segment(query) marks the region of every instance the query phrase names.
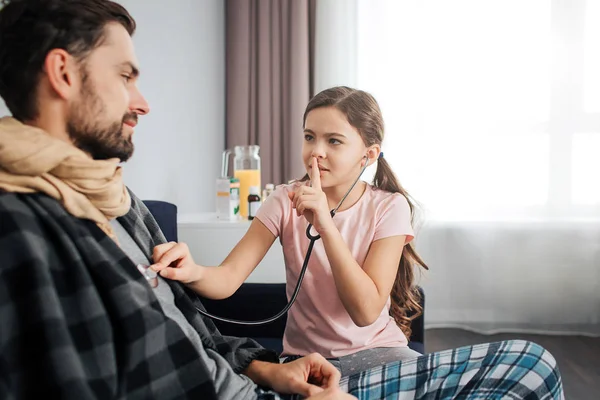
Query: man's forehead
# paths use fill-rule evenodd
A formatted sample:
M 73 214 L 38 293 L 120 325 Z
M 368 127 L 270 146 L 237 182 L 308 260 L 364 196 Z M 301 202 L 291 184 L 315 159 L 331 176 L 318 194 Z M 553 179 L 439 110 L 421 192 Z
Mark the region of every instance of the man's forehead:
M 120 24 L 112 23 L 105 26 L 105 37 L 101 45 L 94 50 L 93 53 L 97 53 L 95 58 L 102 59 L 109 63 L 114 64 L 133 67 L 135 69 L 139 69 L 138 62 L 131 37 L 125 29 Z

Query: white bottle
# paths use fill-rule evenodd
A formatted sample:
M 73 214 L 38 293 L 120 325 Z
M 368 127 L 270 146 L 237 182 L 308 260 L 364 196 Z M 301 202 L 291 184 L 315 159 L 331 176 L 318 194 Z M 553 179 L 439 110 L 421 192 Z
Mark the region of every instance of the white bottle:
M 220 220 L 229 220 L 231 221 L 239 219 L 240 203 L 239 193 L 240 187 L 239 179 L 227 177 L 224 177 L 217 179 L 216 192 L 216 204 L 217 218 Z
M 270 183 L 269 183 L 267 184 L 266 184 L 265 188 L 263 191 L 262 202 L 264 202 L 269 195 L 273 193 L 274 189 L 274 184 Z

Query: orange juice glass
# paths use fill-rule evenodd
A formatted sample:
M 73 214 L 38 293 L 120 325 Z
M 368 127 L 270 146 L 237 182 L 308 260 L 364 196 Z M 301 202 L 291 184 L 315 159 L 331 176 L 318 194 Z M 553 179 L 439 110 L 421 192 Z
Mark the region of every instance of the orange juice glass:
M 249 188 L 252 186 L 257 186 L 261 189 L 261 174 L 260 169 L 241 169 L 234 171 L 234 177 L 239 179 L 240 183 L 240 214 L 242 218 L 247 219 L 248 215 L 248 202 Z

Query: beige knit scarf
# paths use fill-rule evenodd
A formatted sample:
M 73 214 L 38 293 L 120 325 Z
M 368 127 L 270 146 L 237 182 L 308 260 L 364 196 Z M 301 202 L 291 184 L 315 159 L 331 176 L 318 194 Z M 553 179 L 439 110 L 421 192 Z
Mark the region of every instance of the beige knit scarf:
M 10 192 L 25 193 L 41 192 L 59 201 L 69 213 L 76 217 L 93 221 L 109 236 L 116 241 L 116 237 L 108 220 L 124 215 L 129 211 L 131 199 L 122 179 L 122 172 L 118 159 L 96 160 L 74 146 L 51 136 L 41 129 L 26 125 L 10 117 L 0 118 L 0 189 Z

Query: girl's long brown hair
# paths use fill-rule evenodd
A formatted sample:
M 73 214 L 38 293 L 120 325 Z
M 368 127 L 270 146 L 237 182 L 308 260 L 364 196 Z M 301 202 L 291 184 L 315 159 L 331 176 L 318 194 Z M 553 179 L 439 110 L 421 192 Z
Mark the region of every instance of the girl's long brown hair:
M 367 147 L 377 144 L 381 146 L 384 135 L 384 123 L 380 108 L 373 96 L 366 92 L 347 87 L 341 86 L 324 90 L 311 99 L 305 111 L 303 119 L 304 123 L 309 112 L 317 108 L 328 107 L 334 107 L 343 113 L 351 125 L 358 131 Z M 412 242 L 404 246 L 393 288 L 391 292 L 391 303 L 390 314 L 408 339 L 411 335 L 411 321 L 421 315 L 423 311 L 420 305 L 420 294 L 415 285 L 413 265 L 417 264 L 420 268 L 429 269 L 416 251 Z M 400 193 L 407 199 L 411 213 L 411 224 L 415 222 L 414 202 L 405 190 L 400 184 L 385 158 L 379 158 L 373 184 L 377 188 L 393 193 Z

